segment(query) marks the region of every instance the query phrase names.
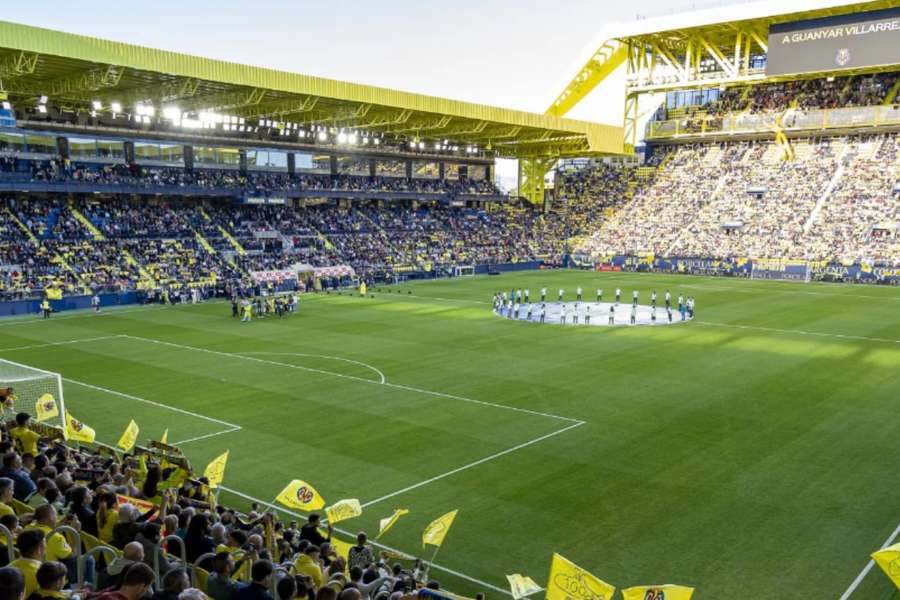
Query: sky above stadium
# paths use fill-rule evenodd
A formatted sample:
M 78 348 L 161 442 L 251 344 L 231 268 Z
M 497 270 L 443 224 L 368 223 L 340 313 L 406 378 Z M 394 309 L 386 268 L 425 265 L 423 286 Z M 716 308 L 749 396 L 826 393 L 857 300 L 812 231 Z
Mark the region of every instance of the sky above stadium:
M 456 0 L 447 3 L 434 0 L 256 0 L 252 2 L 229 0 L 162 0 L 128 3 L 98 1 L 87 5 L 69 0 L 37 0 L 5 4 L 2 19 L 43 27 L 250 64 L 543 113 L 562 86 L 564 76 L 605 22 L 619 21 L 732 3 L 727 0 L 643 0 L 636 2 L 601 0 Z M 591 120 L 621 123 L 621 110 L 602 101 L 594 114 L 577 116 Z

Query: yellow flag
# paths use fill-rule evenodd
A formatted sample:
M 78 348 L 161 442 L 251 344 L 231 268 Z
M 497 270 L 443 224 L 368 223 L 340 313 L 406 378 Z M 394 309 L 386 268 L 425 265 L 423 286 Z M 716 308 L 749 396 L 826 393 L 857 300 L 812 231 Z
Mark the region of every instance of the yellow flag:
M 37 417 L 37 422 L 42 422 L 59 415 L 59 411 L 54 398 L 51 394 L 46 393 L 39 397 L 35 404 L 35 410 Z
M 695 588 L 670 584 L 664 585 L 642 586 L 637 586 L 626 588 L 621 590 L 624 600 L 691 600 Z
M 323 497 L 309 484 L 301 480 L 293 480 L 275 497 L 277 501 L 288 507 L 308 511 L 317 510 L 322 508 L 326 503 Z
M 164 432 L 159 441 L 164 444 L 168 444 L 168 427 Z
M 73 418 L 67 410 L 65 416 L 65 439 L 81 442 L 93 443 L 96 435 L 94 430 L 83 423 Z
M 509 583 L 512 596 L 516 600 L 530 596 L 542 590 L 540 586 L 529 577 L 518 574 L 514 574 L 506 576 Z
M 549 578 L 546 591 L 546 600 L 612 600 L 615 591 L 615 587 L 601 580 L 558 554 L 554 553 L 552 560 Z
M 900 589 L 900 542 L 891 546 L 882 549 L 872 554 L 872 558 L 891 580 L 898 589 Z
M 135 421 L 131 420 L 117 443 L 117 446 L 126 452 L 130 451 L 134 446 L 137 440 L 139 433 L 139 428 Z
M 204 475 L 209 481 L 209 488 L 216 488 L 221 484 L 223 480 L 228 457 L 230 451 L 226 451 L 208 464 L 204 471 Z
M 362 513 L 362 508 L 358 499 L 346 499 L 341 500 L 329 507 L 325 508 L 326 517 L 329 523 L 334 524 L 344 520 L 360 516 Z
M 445 537 L 459 510 L 453 510 L 438 518 L 431 522 L 425 529 L 422 536 L 423 547 L 427 544 L 441 546 Z
M 395 509 L 394 513 L 390 516 L 380 520 L 379 523 L 379 532 L 375 539 L 378 539 L 383 535 L 398 521 L 400 517 L 409 513 L 409 509 Z

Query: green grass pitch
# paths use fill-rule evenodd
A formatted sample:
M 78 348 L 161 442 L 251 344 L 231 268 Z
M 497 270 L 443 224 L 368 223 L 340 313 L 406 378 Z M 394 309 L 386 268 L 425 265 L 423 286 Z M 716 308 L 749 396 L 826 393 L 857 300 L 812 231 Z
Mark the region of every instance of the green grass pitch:
M 551 553 L 557 551 L 618 587 L 656 583 L 696 585 L 696 598 L 839 598 L 900 521 L 900 290 L 867 286 L 842 286 L 674 276 L 548 271 L 402 285 L 367 297 L 331 294 L 304 299 L 299 316 L 242 324 L 231 318 L 227 304 L 113 309 L 102 315 L 63 313 L 47 323 L 28 318 L 0 321 L 0 357 L 63 373 L 68 410 L 97 430 L 100 440 L 114 444 L 131 417 L 141 426 L 141 440 L 156 438 L 168 427 L 170 441 L 180 442 L 198 469 L 227 448 L 231 452 L 225 487 L 268 502 L 292 477 L 311 481 L 329 502 L 358 497 L 366 506 L 362 516 L 339 527 L 376 533 L 378 521 L 397 507 L 411 510 L 381 541 L 392 547 L 424 557 L 419 535 L 427 522 L 453 508 L 461 511 L 435 563 L 480 581 L 505 589 L 505 574 L 520 572 L 545 582 Z M 490 313 L 492 292 L 517 287 L 573 290 L 580 284 L 590 298 L 596 288 L 638 290 L 646 302 L 652 289 L 695 296 L 698 314 L 695 323 L 664 327 L 581 328 L 509 322 Z M 853 598 L 890 598 L 892 585 L 876 568 L 863 579 Z M 433 575 L 452 590 L 468 594 L 485 586 L 438 570 Z M 224 502 L 244 503 L 234 492 L 223 492 Z

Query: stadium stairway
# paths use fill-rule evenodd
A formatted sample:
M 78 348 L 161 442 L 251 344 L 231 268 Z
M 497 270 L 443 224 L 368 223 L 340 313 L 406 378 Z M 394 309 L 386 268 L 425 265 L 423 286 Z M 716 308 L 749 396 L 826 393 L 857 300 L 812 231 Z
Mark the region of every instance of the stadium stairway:
M 209 242 L 200 232 L 195 229 L 193 231 L 197 241 L 203 249 L 207 252 L 212 255 L 216 255 L 217 253 L 213 246 Z
M 216 226 L 226 240 L 228 241 L 238 254 L 240 256 L 245 256 L 247 253 L 244 247 L 239 243 L 237 239 L 221 226 Z M 205 211 L 202 213 L 205 215 Z
M 68 208 L 71 213 L 78 221 L 82 223 L 92 236 L 94 240 L 103 241 L 106 239 L 100 230 L 80 211 L 72 204 L 70 202 Z
M 822 209 L 837 186 L 844 174 L 845 166 L 843 162 L 841 162 L 835 172 L 825 189 L 819 198 L 809 217 L 803 227 L 803 233 L 808 234 L 814 225 L 816 220 Z
M 20 229 L 35 246 L 39 245 L 40 243 L 36 236 L 32 233 L 30 229 L 8 208 L 4 209 L 11 219 Z
M 882 104 L 886 106 L 893 104 L 897 96 L 900 91 L 900 77 L 891 88 L 886 95 L 884 100 Z

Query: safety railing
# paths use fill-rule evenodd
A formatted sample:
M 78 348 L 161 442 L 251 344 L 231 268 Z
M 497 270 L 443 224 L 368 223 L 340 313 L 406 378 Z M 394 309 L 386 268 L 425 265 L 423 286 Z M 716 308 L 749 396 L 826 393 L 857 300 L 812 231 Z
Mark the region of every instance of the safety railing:
M 84 564 L 81 551 L 82 546 L 80 532 L 68 525 L 60 525 L 51 532 L 51 535 L 57 533 L 66 537 L 72 549 L 76 564 L 77 582 L 79 588 L 84 584 Z
M 776 127 L 788 132 L 900 125 L 900 105 L 880 106 L 851 107 L 830 109 L 799 110 L 793 109 L 781 112 L 750 113 L 723 115 L 707 115 L 701 114 L 683 118 L 649 122 L 647 126 L 647 139 L 664 139 L 678 137 L 709 136 L 771 132 Z
M 200 571 L 207 572 L 201 566 L 204 562 L 215 558 L 216 554 L 214 553 L 206 553 L 199 556 L 194 562 L 190 570 L 190 574 L 192 586 L 206 592 L 206 582 L 200 582 L 198 576 Z
M 173 535 L 167 535 L 162 539 L 160 543 L 154 547 L 153 568 L 158 586 L 161 580 L 160 565 L 160 557 L 163 552 L 163 543 L 166 547 L 164 552 L 169 555 L 173 555 L 175 559 L 180 561 L 187 569 L 190 565 L 186 557 L 186 549 L 184 541 L 180 537 Z M 180 551 L 178 555 L 174 555 L 171 551 L 174 547 L 170 542 L 174 543 Z
M 4 526 L 0 524 L 0 535 L 4 535 L 6 542 L 5 540 L 6 549 L 8 556 L 8 564 L 14 561 L 16 552 L 14 545 L 14 539 L 12 533 Z

